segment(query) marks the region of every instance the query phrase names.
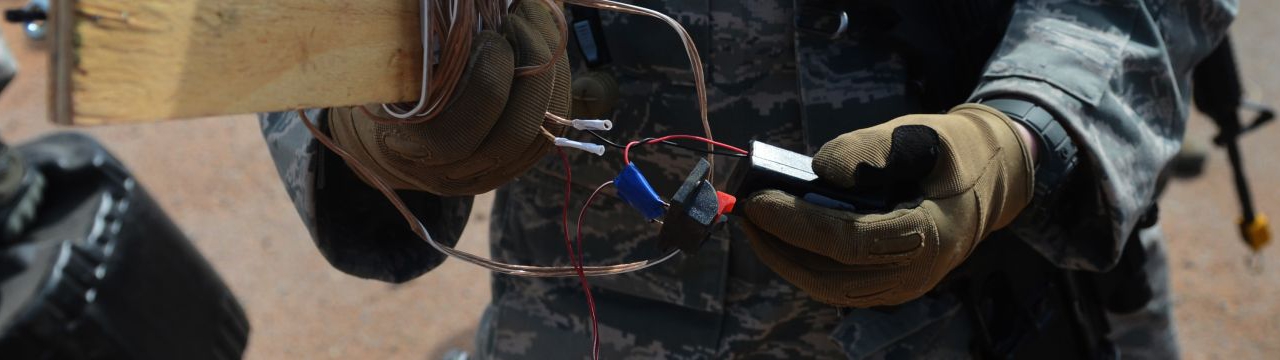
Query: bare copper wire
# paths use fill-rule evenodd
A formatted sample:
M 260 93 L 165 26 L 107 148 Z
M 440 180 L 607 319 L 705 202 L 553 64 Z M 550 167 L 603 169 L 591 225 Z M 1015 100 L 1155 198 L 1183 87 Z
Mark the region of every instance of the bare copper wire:
M 379 176 L 356 158 L 340 147 L 327 135 L 318 129 L 303 109 L 298 111 L 300 119 L 316 140 L 347 163 L 349 167 L 385 196 L 404 218 L 414 233 L 435 249 L 447 255 L 498 273 L 527 277 L 577 277 L 579 269 L 572 266 L 537 266 L 506 264 L 441 244 L 432 237 L 426 227 L 412 212 L 397 193 Z M 660 257 L 648 260 L 615 265 L 595 266 L 584 266 L 580 269 L 587 276 L 602 276 L 619 274 L 641 270 L 665 262 L 680 252 L 677 248 L 668 251 Z
M 430 73 L 423 78 L 431 81 L 426 87 L 427 91 L 424 97 L 429 105 L 404 119 L 380 116 L 370 116 L 372 120 L 381 124 L 404 125 L 420 124 L 431 120 L 442 113 L 449 101 L 455 93 L 455 89 L 463 74 L 470 56 L 471 43 L 476 31 L 477 21 L 484 16 L 477 14 L 475 0 L 462 0 L 458 1 L 438 1 L 432 2 L 430 29 L 423 34 L 423 54 L 431 54 L 432 39 L 440 39 L 439 62 L 433 66 L 423 66 L 423 71 Z M 397 104 L 388 104 L 383 106 L 388 112 L 413 113 L 413 109 L 405 109 Z M 433 59 L 425 55 L 422 61 L 429 64 Z M 373 114 L 366 109 L 364 113 Z
M 469 57 L 470 40 L 476 30 L 472 26 L 485 28 L 500 26 L 501 17 L 491 13 L 495 9 L 507 10 L 507 6 L 500 6 L 501 0 L 483 0 L 480 6 L 472 7 L 475 0 L 458 0 L 462 5 L 455 8 L 447 5 L 445 1 L 436 1 L 431 34 L 444 34 L 440 63 L 429 70 L 439 71 L 440 76 L 434 77 L 428 87 L 434 100 L 431 111 L 414 120 L 391 119 L 376 115 L 363 106 L 358 108 L 376 121 L 394 124 L 410 124 L 428 121 L 439 113 L 439 103 L 450 98 Z M 386 197 L 405 219 L 415 234 L 442 253 L 499 273 L 530 277 L 577 277 L 577 269 L 571 266 L 532 266 L 501 263 L 438 243 L 397 194 L 384 180 L 315 127 L 304 111 L 299 110 L 301 120 L 316 139 L 328 149 L 342 158 L 358 175 L 367 180 Z M 707 139 L 713 139 L 710 128 L 703 65 L 691 36 L 678 22 L 662 13 L 642 7 L 606 0 L 565 0 L 566 3 L 656 18 L 671 26 L 681 38 L 691 66 L 697 94 L 700 120 Z M 680 251 L 672 249 L 656 259 L 608 266 L 587 266 L 582 269 L 587 276 L 613 275 L 641 270 L 661 263 L 675 256 Z M 535 75 L 550 68 L 564 55 L 567 42 L 567 23 L 559 6 L 554 0 L 540 0 L 548 4 L 555 16 L 557 26 L 561 32 L 561 41 L 551 61 L 533 68 L 521 68 L 517 76 Z M 568 120 L 549 113 L 545 121 L 560 123 Z M 714 166 L 714 158 L 708 153 L 707 160 Z M 714 151 L 714 145 L 708 144 L 708 151 Z M 435 36 L 428 36 L 423 39 L 428 40 Z
M 458 84 L 465 71 L 470 55 L 472 38 L 478 30 L 498 30 L 509 11 L 503 0 L 458 0 L 456 1 L 433 1 L 430 31 L 423 34 L 423 49 L 431 49 L 432 39 L 441 39 L 439 63 L 433 66 L 423 66 L 424 78 L 429 80 L 422 98 L 425 102 L 410 110 L 399 104 L 383 104 L 384 111 L 410 115 L 403 118 L 382 116 L 361 106 L 361 111 L 370 116 L 371 120 L 384 125 L 407 125 L 420 124 L 432 120 L 444 112 L 449 102 L 456 93 Z M 519 77 L 538 75 L 552 68 L 564 55 L 567 47 L 568 31 L 567 21 L 559 5 L 553 0 L 541 0 L 548 8 L 560 34 L 560 39 L 551 59 L 543 64 L 515 68 L 514 76 Z M 431 61 L 430 57 L 424 57 L 423 61 Z
M 642 7 L 609 0 L 564 0 L 565 3 L 637 15 L 647 16 L 659 19 L 673 28 L 681 39 L 690 62 L 692 73 L 694 78 L 698 104 L 700 121 L 704 132 L 704 137 L 710 140 L 714 140 L 709 121 L 708 102 L 706 92 L 705 76 L 703 70 L 703 64 L 694 41 L 687 31 L 674 19 L 658 11 Z M 710 154 L 714 149 L 714 145 L 707 143 L 707 149 L 708 153 L 705 158 L 714 170 L 715 168 L 714 156 Z M 710 171 L 707 180 L 714 182 L 714 171 Z
M 549 8 L 553 15 L 553 19 L 560 34 L 560 38 L 557 47 L 552 51 L 553 56 L 548 62 L 541 65 L 521 67 L 516 68 L 515 76 L 518 77 L 537 75 L 550 69 L 565 55 L 567 46 L 568 38 L 567 20 L 566 20 L 560 5 L 553 0 L 541 0 Z

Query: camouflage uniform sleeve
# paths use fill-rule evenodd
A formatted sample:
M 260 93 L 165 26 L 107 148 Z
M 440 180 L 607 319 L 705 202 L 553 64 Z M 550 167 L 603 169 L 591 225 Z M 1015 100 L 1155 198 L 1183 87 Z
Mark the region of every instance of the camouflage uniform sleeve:
M 413 279 L 440 265 L 445 259 L 445 255 L 437 251 L 413 233 L 401 215 L 380 192 L 362 182 L 341 159 L 329 152 L 314 139 L 296 112 L 260 114 L 260 123 L 263 134 L 284 185 L 318 249 L 328 262 L 338 270 L 358 277 L 398 283 Z M 438 241 L 451 246 L 457 242 L 468 220 L 473 197 L 440 197 L 425 192 L 399 191 L 400 196 Z M 324 110 L 308 110 L 308 117 L 318 119 L 328 115 Z
M 1080 149 L 1080 165 L 1056 198 L 1069 200 L 1048 204 L 1054 219 L 1047 229 L 1012 229 L 1047 257 L 1063 268 L 1099 271 L 1108 269 L 1117 262 L 1125 241 L 1155 200 L 1157 175 L 1180 146 L 1189 110 L 1191 69 L 1219 43 L 1236 13 L 1235 0 L 1109 0 L 1095 1 L 1018 0 L 1007 33 L 988 64 L 972 100 L 1011 96 L 1029 98 L 1055 113 Z

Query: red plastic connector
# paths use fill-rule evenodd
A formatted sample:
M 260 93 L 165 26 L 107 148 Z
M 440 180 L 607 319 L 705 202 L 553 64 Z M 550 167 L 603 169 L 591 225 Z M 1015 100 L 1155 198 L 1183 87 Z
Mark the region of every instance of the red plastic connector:
M 736 197 L 725 192 L 717 191 L 718 209 L 718 214 L 723 215 L 727 214 L 733 211 L 733 209 L 736 204 Z

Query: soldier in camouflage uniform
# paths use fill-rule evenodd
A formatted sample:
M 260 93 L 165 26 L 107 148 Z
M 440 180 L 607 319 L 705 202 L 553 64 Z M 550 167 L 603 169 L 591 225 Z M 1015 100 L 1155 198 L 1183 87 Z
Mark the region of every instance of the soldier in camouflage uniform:
M 1002 231 L 991 237 L 1029 245 L 1045 262 L 1065 271 L 1106 272 L 1118 264 L 1127 245 L 1147 250 L 1142 269 L 1155 295 L 1135 312 L 1108 315 L 1111 339 L 1124 357 L 1167 358 L 1177 357 L 1160 235 L 1148 210 L 1155 204 L 1156 176 L 1178 149 L 1188 112 L 1189 72 L 1222 38 L 1237 9 L 1231 0 L 1066 1 L 1062 0 L 977 1 L 962 5 L 944 1 L 694 0 L 646 0 L 633 3 L 667 13 L 688 28 L 705 59 L 712 125 L 717 140 L 742 145 L 753 139 L 810 154 L 838 135 L 908 114 L 942 112 L 959 103 L 1005 96 L 1024 97 L 1053 112 L 1079 148 L 1079 163 L 1059 204 L 1048 204 L 1058 221 L 1027 231 Z M 683 255 L 645 271 L 591 279 L 600 316 L 601 358 L 791 358 L 974 357 L 976 321 L 945 280 L 936 291 L 902 305 L 873 309 L 842 309 L 818 302 L 761 263 L 734 221 L 693 256 Z M 294 202 L 324 255 L 338 268 L 357 276 L 395 282 L 412 280 L 444 259 L 411 234 L 385 202 L 313 139 L 293 113 L 264 114 L 263 131 Z M 616 127 L 606 135 L 623 141 L 667 134 L 700 134 L 694 89 L 679 42 L 663 24 L 641 17 L 602 13 L 602 24 L 613 63 L 601 68 L 617 79 L 621 96 L 612 115 Z M 482 358 L 581 358 L 589 356 L 590 321 L 576 279 L 541 279 L 494 275 L 492 300 L 476 338 Z M 514 264 L 568 265 L 559 221 L 564 193 L 562 166 L 550 156 L 532 170 L 499 190 L 493 212 L 491 249 L 494 259 Z M 594 203 L 583 224 L 584 255 L 587 264 L 615 264 L 657 256 L 657 226 L 644 221 L 609 191 Z M 699 156 L 679 149 L 646 146 L 631 156 L 661 194 L 672 194 Z M 438 240 L 456 241 L 470 207 L 470 198 L 442 198 L 402 191 Z M 614 177 L 621 168 L 620 155 L 572 152 L 574 203 L 580 203 L 595 186 Z M 719 161 L 716 172 L 727 175 L 733 161 Z M 933 56 L 945 57 L 949 68 L 928 63 Z M 1001 241 L 988 240 L 977 251 L 996 246 Z M 312 110 L 312 119 L 323 119 L 323 110 Z M 849 27 L 837 26 L 843 13 Z

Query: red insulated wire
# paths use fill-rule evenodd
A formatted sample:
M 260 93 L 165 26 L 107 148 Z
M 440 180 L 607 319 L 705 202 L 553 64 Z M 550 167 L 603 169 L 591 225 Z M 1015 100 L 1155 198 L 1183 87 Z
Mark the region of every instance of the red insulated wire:
M 579 273 L 588 299 L 592 321 L 593 337 L 593 359 L 599 359 L 599 347 L 598 324 L 594 301 L 592 294 L 587 286 L 586 279 L 580 269 Z M 577 261 L 580 265 L 583 263 L 581 230 L 583 221 L 586 211 L 590 205 L 605 186 L 600 186 L 588 197 L 587 201 L 583 206 L 579 214 L 576 226 L 576 235 L 578 252 L 577 255 Z
M 739 148 L 703 137 L 690 135 L 670 135 L 644 141 L 643 143 L 639 141 L 632 141 L 626 145 L 623 152 L 624 158 L 624 164 L 629 164 L 629 151 L 632 146 L 640 144 L 648 144 L 677 139 L 688 140 L 692 140 L 710 144 L 741 154 L 748 154 L 748 152 Z
M 594 299 L 583 268 L 583 263 L 581 239 L 581 230 L 582 220 L 588 206 L 599 191 L 593 192 L 587 203 L 583 207 L 578 217 L 577 230 L 577 247 L 576 256 L 573 241 L 569 235 L 569 224 L 568 220 L 572 187 L 572 173 L 570 163 L 562 148 L 557 147 L 557 151 L 564 165 L 566 176 L 564 201 L 562 215 L 563 232 L 565 237 L 565 242 L 571 264 L 575 269 L 587 300 L 591 320 L 592 342 L 592 359 L 599 359 L 599 343 L 598 320 Z

